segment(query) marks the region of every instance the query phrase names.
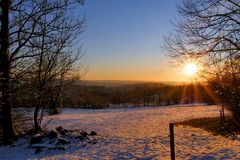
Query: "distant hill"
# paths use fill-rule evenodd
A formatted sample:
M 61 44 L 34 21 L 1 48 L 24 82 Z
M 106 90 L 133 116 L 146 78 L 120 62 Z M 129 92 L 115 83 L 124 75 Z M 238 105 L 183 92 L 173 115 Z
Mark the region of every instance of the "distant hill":
M 80 85 L 93 86 L 103 86 L 108 88 L 109 86 L 110 88 L 113 87 L 136 86 L 146 86 L 163 85 L 176 85 L 187 84 L 187 82 L 175 82 L 159 81 L 160 82 L 154 81 L 134 81 L 116 80 L 86 80 L 84 81 L 79 81 L 75 82 L 76 85 Z

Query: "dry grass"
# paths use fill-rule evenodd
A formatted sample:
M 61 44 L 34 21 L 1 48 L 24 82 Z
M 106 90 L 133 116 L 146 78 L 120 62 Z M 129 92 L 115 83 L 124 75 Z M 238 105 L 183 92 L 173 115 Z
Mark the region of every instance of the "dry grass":
M 197 128 L 200 128 L 212 133 L 214 135 L 219 135 L 226 136 L 240 134 L 240 130 L 239 125 L 237 125 L 236 121 L 231 117 L 225 117 L 225 120 L 223 126 L 221 126 L 220 118 L 218 117 L 215 117 L 211 118 L 201 118 L 193 119 L 177 123 L 175 124 L 178 125 L 182 125 L 189 126 Z

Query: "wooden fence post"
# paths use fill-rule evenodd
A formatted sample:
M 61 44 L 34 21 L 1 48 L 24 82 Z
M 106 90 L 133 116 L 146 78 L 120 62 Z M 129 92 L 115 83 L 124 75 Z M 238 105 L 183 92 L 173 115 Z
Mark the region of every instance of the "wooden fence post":
M 171 160 L 175 160 L 175 153 L 174 138 L 174 124 L 173 123 L 169 123 L 170 135 L 170 146 L 171 156 Z
M 220 111 L 220 122 L 222 128 L 223 126 L 223 114 L 221 109 Z
M 223 122 L 225 122 L 225 116 L 224 109 L 224 105 L 222 105 L 222 110 Z

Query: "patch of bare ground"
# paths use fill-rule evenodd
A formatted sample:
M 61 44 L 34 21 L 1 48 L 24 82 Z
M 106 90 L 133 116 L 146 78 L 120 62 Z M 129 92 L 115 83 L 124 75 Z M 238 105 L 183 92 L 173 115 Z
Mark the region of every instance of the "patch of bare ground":
M 196 128 L 200 128 L 209 132 L 213 134 L 214 135 L 220 135 L 225 137 L 237 135 L 240 135 L 240 128 L 238 123 L 234 120 L 232 116 L 226 116 L 224 119 L 224 121 L 222 125 L 220 117 L 216 117 L 200 118 L 192 119 L 176 123 L 175 123 L 178 127 L 178 125 L 189 126 Z

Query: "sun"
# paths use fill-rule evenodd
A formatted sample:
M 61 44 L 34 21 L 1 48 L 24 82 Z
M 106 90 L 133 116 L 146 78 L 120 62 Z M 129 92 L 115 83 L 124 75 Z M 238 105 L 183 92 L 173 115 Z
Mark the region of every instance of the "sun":
M 190 76 L 194 76 L 196 74 L 197 70 L 197 65 L 193 63 L 189 63 L 185 65 L 184 71 L 186 75 Z

